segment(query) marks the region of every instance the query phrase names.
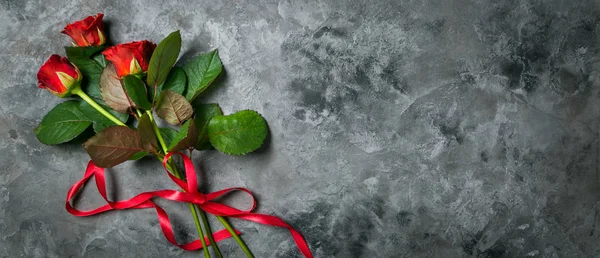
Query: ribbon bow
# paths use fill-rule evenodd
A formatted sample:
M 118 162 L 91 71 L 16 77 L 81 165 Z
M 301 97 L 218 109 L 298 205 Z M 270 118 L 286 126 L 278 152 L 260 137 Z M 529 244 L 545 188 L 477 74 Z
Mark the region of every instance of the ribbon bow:
M 129 199 L 120 201 L 109 201 L 106 193 L 105 172 L 104 168 L 100 168 L 90 161 L 87 167 L 83 178 L 70 187 L 66 200 L 66 210 L 71 214 L 77 216 L 90 216 L 111 210 L 140 209 L 154 208 L 156 210 L 160 226 L 164 235 L 169 242 L 185 250 L 197 250 L 203 248 L 200 239 L 181 245 L 176 242 L 170 220 L 166 212 L 151 200 L 156 197 L 179 202 L 183 202 L 196 204 L 205 211 L 216 216 L 231 217 L 255 222 L 267 225 L 285 228 L 289 230 L 300 252 L 307 258 L 313 257 L 306 242 L 301 234 L 278 217 L 264 214 L 252 213 L 256 206 L 256 200 L 250 191 L 245 188 L 228 188 L 213 193 L 203 194 L 198 191 L 196 172 L 192 162 L 185 154 L 179 153 L 168 153 L 163 160 L 163 166 L 171 179 L 185 191 L 178 191 L 169 189 L 146 192 L 141 193 Z M 74 208 L 71 204 L 71 200 L 76 197 L 80 190 L 93 176 L 95 178 L 97 189 L 107 204 L 91 210 L 83 211 Z M 240 210 L 212 200 L 233 191 L 243 191 L 252 197 L 252 207 L 247 210 Z M 175 154 L 183 158 L 187 181 L 181 180 L 170 173 L 166 166 L 168 159 Z M 231 234 L 225 229 L 212 234 L 216 242 L 229 238 Z M 210 245 L 209 239 L 205 236 L 205 242 Z M 237 230 L 235 234 L 242 234 Z

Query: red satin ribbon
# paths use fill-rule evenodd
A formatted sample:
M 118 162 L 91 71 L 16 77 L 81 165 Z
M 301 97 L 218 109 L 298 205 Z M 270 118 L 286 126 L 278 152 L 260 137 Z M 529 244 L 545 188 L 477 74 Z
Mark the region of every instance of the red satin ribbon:
M 196 204 L 205 211 L 216 216 L 232 217 L 272 226 L 282 227 L 289 230 L 298 248 L 305 257 L 312 258 L 312 254 L 306 242 L 301 234 L 279 218 L 271 215 L 252 213 L 256 205 L 256 200 L 250 191 L 245 188 L 229 188 L 212 193 L 204 194 L 198 191 L 196 172 L 192 162 L 187 156 L 181 153 L 168 153 L 163 160 L 163 165 L 168 175 L 183 191 L 171 190 L 167 189 L 141 193 L 130 199 L 114 202 L 107 199 L 104 169 L 97 166 L 90 160 L 83 178 L 71 187 L 66 197 L 66 210 L 74 216 L 90 216 L 111 210 L 140 209 L 155 208 L 162 231 L 169 242 L 185 250 L 197 250 L 202 248 L 200 239 L 181 245 L 176 242 L 169 218 L 166 212 L 150 200 L 155 197 L 176 201 Z M 70 202 L 78 193 L 91 177 L 95 178 L 97 189 L 107 204 L 91 210 L 83 211 L 74 208 Z M 247 210 L 240 210 L 224 204 L 213 202 L 214 199 L 233 191 L 244 191 L 252 197 L 252 207 Z M 174 154 L 179 155 L 183 158 L 187 182 L 176 177 L 167 170 L 166 166 L 167 160 Z M 216 243 L 232 236 L 227 230 L 222 230 L 212 234 Z M 210 245 L 209 239 L 205 236 L 205 242 Z

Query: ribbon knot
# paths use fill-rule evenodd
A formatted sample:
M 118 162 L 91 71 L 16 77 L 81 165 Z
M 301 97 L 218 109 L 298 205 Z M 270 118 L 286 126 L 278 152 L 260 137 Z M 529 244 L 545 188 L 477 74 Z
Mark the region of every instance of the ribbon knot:
M 91 160 L 88 164 L 83 178 L 70 187 L 66 200 L 66 210 L 71 214 L 77 216 L 90 216 L 111 210 L 140 209 L 152 208 L 156 210 L 160 226 L 164 235 L 169 242 L 185 250 L 197 250 L 203 248 L 200 239 L 181 245 L 176 242 L 170 221 L 166 212 L 152 201 L 153 198 L 161 198 L 169 200 L 196 204 L 206 212 L 216 216 L 231 217 L 255 222 L 271 226 L 282 227 L 289 230 L 300 252 L 307 258 L 313 258 L 312 254 L 305 240 L 301 234 L 284 221 L 277 217 L 253 212 L 256 206 L 256 200 L 250 191 L 245 188 L 229 188 L 206 194 L 199 192 L 195 168 L 191 160 L 184 153 L 168 153 L 163 160 L 163 165 L 168 175 L 183 191 L 179 191 L 168 189 L 146 192 L 141 193 L 129 199 L 120 201 L 109 201 L 106 194 L 105 169 L 96 166 Z M 78 210 L 71 205 L 71 200 L 80 193 L 81 188 L 93 177 L 95 178 L 97 189 L 107 204 L 91 210 L 85 211 Z M 212 201 L 232 191 L 241 191 L 246 193 L 252 198 L 252 207 L 247 210 L 242 210 L 220 203 Z M 173 155 L 179 155 L 183 159 L 186 177 L 185 181 L 174 176 L 167 168 L 167 161 Z M 232 235 L 225 229 L 212 234 L 216 243 L 228 238 Z M 205 236 L 205 242 L 210 245 L 209 239 Z M 242 233 L 236 230 L 236 234 Z
M 203 204 L 206 202 L 206 199 L 203 194 L 199 193 L 196 193 L 194 196 L 195 198 L 193 203 L 198 205 L 202 205 Z

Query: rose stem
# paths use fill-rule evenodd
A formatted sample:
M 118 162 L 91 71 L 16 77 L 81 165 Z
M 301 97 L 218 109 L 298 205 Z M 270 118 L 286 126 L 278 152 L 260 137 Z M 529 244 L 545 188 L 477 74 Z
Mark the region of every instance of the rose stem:
M 247 257 L 251 258 L 255 258 L 251 252 L 244 242 L 237 234 L 233 228 L 226 219 L 220 216 L 216 216 L 216 217 L 223 225 L 238 244 L 242 250 L 243 250 Z M 146 111 L 150 116 L 150 118 L 153 123 L 155 127 L 155 132 L 157 135 L 159 141 L 162 146 L 166 146 L 162 137 L 155 123 L 151 112 L 150 111 Z M 216 246 L 216 243 L 210 242 L 215 246 Z M 203 212 L 203 210 L 199 208 L 199 210 Z
M 197 207 L 196 206 L 197 211 L 200 215 L 203 225 L 204 228 L 207 234 L 208 239 L 210 242 L 213 249 L 218 257 L 222 258 L 222 254 L 218 246 L 214 240 L 212 233 L 212 231 L 206 215 L 205 211 Z M 192 159 L 193 151 L 193 149 L 189 149 L 189 158 Z
M 205 212 L 201 209 L 196 207 L 197 208 L 203 222 L 204 228 L 206 229 L 207 235 L 211 244 L 211 245 L 213 248 L 218 257 L 222 258 L 223 257 L 221 252 L 212 235 L 212 232 Z
M 239 245 L 248 258 L 254 258 L 253 254 L 251 252 L 240 237 L 236 234 L 234 229 L 233 228 L 226 219 L 226 218 L 220 216 L 216 216 L 216 217 L 230 233 L 235 240 Z
M 209 258 L 211 257 L 206 245 L 204 238 L 204 234 L 201 227 L 199 219 L 193 204 L 189 202 L 189 206 L 193 216 L 196 228 L 198 232 L 202 247 L 205 257 Z M 147 110 L 146 113 L 148 114 L 151 121 L 156 135 L 163 150 L 166 156 L 168 151 L 167 147 L 161 134 L 150 110 Z M 171 171 L 177 178 L 181 179 L 181 175 L 179 173 L 177 169 L 171 166 Z M 171 161 L 171 159 L 168 160 Z
M 124 123 L 115 117 L 103 108 L 92 99 L 84 92 L 79 87 L 75 87 L 71 92 L 79 96 L 85 101 L 99 112 L 117 125 L 126 126 Z
M 142 119 L 140 118 L 144 115 L 143 114 L 139 109 L 135 109 L 137 114 L 138 114 L 139 119 Z

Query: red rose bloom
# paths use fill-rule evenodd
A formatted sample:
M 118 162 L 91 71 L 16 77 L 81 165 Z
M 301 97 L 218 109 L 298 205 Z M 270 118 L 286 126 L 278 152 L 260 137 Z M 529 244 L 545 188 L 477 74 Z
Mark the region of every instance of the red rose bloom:
M 106 59 L 112 62 L 116 69 L 116 71 L 119 77 L 123 77 L 132 74 L 141 74 L 147 71 L 149 62 L 153 52 L 157 45 L 147 40 L 142 41 L 139 41 L 116 45 L 108 48 L 101 53 L 106 56 Z
M 61 33 L 65 34 L 69 36 L 75 41 L 76 45 L 81 47 L 94 46 L 98 46 L 103 45 L 106 41 L 106 39 L 102 19 L 104 14 L 100 13 L 95 16 L 89 16 L 82 20 L 67 25 Z
M 38 79 L 38 87 L 47 89 L 56 96 L 62 97 L 66 97 L 70 95 L 71 90 L 79 86 L 82 76 L 78 68 L 71 63 L 67 58 L 54 54 L 42 65 L 37 75 Z

